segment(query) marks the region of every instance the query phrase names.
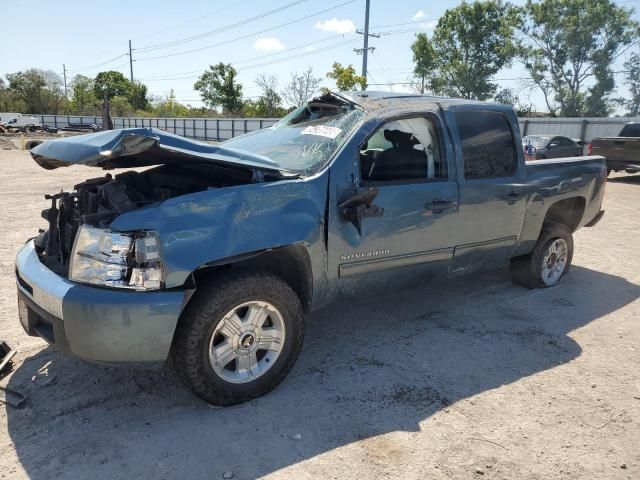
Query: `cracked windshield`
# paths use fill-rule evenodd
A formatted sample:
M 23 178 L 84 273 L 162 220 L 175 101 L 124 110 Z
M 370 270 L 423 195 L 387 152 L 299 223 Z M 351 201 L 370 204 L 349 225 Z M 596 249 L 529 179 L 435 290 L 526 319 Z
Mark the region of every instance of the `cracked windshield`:
M 324 167 L 342 145 L 355 125 L 360 121 L 365 113 L 361 108 L 332 95 L 323 95 L 291 112 L 272 127 L 254 132 L 225 142 L 224 146 L 241 150 L 245 150 L 265 156 L 273 161 L 281 168 L 305 176 L 313 175 Z

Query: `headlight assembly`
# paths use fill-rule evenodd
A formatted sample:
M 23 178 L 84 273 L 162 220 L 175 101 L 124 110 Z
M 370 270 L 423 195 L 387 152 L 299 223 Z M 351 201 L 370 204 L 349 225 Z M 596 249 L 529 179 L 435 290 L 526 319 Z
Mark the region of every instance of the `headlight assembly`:
M 126 233 L 118 233 L 87 226 L 80 226 L 72 249 L 69 272 L 69 278 L 74 281 L 111 287 L 141 290 L 151 290 L 163 288 L 162 262 L 158 234 L 152 231 L 145 231 Z

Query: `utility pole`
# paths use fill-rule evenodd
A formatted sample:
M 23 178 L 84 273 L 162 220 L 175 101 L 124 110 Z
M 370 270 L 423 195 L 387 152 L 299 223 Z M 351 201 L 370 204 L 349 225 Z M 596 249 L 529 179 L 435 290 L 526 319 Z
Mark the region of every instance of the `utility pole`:
M 63 66 L 63 71 L 64 85 L 65 97 L 68 98 L 67 83 L 66 71 L 66 67 L 64 63 Z
M 129 48 L 130 66 L 130 79 L 133 84 L 133 64 L 132 51 L 132 47 L 131 40 L 129 40 Z
M 376 47 L 368 47 L 368 41 L 369 37 L 380 38 L 380 34 L 369 34 L 369 20 L 370 4 L 370 0 L 366 0 L 365 15 L 365 26 L 364 31 L 356 30 L 356 33 L 364 35 L 363 49 L 353 49 L 358 54 L 363 54 L 362 73 L 363 77 L 367 78 L 367 70 L 368 52 L 371 50 L 372 54 Z

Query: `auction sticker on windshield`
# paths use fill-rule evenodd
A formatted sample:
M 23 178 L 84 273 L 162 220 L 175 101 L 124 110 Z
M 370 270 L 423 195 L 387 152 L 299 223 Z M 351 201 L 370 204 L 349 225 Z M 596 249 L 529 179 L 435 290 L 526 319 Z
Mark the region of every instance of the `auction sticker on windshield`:
M 342 130 L 339 128 L 328 126 L 308 126 L 300 133 L 303 135 L 314 135 L 321 136 L 333 139 L 337 137 L 341 132 Z

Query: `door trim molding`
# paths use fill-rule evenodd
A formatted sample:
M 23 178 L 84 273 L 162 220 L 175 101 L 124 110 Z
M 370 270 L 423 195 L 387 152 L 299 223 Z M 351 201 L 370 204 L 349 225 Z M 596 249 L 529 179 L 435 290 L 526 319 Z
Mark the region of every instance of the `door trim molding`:
M 347 263 L 339 265 L 339 276 L 344 277 L 373 272 L 383 270 L 415 265 L 435 261 L 443 261 L 450 260 L 453 256 L 454 248 L 443 248 L 424 252 L 412 253 L 390 257 L 373 259 L 357 262 Z
M 481 250 L 488 248 L 493 249 L 491 248 L 506 247 L 514 246 L 517 242 L 518 236 L 510 236 L 478 242 L 471 243 L 460 245 L 455 247 L 454 252 L 454 257 L 460 254 L 466 253 L 470 251 Z

